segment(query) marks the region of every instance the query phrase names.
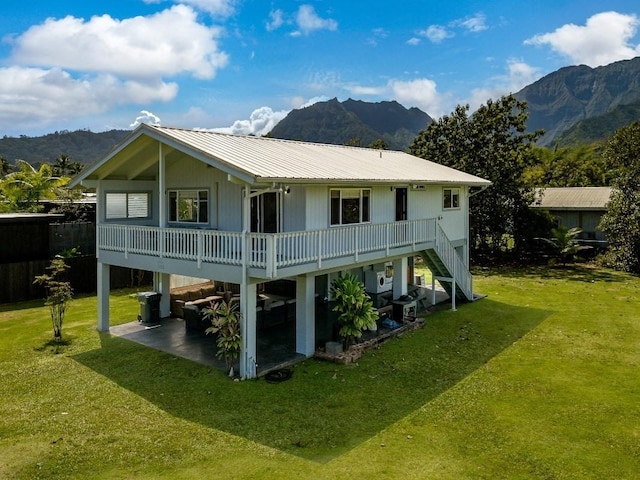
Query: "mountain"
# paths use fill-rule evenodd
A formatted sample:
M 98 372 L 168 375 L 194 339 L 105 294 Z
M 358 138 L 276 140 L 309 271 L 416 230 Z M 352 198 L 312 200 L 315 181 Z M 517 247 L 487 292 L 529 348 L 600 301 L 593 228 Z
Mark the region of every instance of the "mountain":
M 583 145 L 605 140 L 612 136 L 615 131 L 632 123 L 640 120 L 640 102 L 623 105 L 619 105 L 605 114 L 600 116 L 588 118 L 579 121 L 565 131 L 558 137 L 554 141 L 559 147 L 577 145 Z
M 580 121 L 604 115 L 619 106 L 628 105 L 640 101 L 640 56 L 630 60 L 626 60 L 595 68 L 584 65 L 565 67 L 544 77 L 516 93 L 516 98 L 528 102 L 529 114 L 528 130 L 545 129 L 545 135 L 538 141 L 540 145 L 551 145 L 557 137 Z
M 60 154 L 68 155 L 72 160 L 85 164 L 91 164 L 131 132 L 127 130 L 113 130 L 97 133 L 86 130 L 56 132 L 38 137 L 29 137 L 25 136 L 0 138 L 0 155 L 12 163 L 17 159 L 22 159 L 32 164 L 45 163 L 53 163 Z
M 272 137 L 277 138 L 336 144 L 346 144 L 358 137 L 362 146 L 367 146 L 379 139 L 385 140 L 389 149 L 406 150 L 418 133 L 426 127 L 432 120 L 430 116 L 415 107 L 407 109 L 395 101 L 387 101 L 373 103 L 349 99 L 341 103 L 335 98 L 325 102 L 319 102 L 305 108 L 291 111 L 285 118 L 278 123 L 270 133 Z

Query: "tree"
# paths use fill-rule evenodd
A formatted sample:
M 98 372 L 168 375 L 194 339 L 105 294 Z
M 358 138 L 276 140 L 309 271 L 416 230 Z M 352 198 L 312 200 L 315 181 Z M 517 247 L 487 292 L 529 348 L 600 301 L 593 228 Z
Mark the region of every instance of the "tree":
M 634 273 L 640 273 L 640 123 L 636 122 L 628 126 L 618 130 L 610 140 L 605 150 L 604 155 L 608 169 L 612 175 L 612 193 L 607 206 L 607 212 L 603 215 L 599 228 L 608 237 L 609 245 L 605 260 L 608 264 L 618 269 Z
M 388 145 L 387 144 L 383 139 L 379 138 L 373 142 L 369 147 L 369 148 L 382 150 L 386 150 L 388 149 Z
M 533 151 L 534 142 L 542 135 L 542 131 L 526 133 L 527 107 L 526 102 L 518 101 L 512 94 L 495 101 L 489 100 L 470 116 L 468 114 L 469 106 L 458 106 L 451 114 L 431 123 L 416 138 L 410 147 L 410 152 L 414 155 L 482 177 L 492 182 L 491 187 L 484 192 L 470 199 L 470 245 L 472 252 L 499 255 L 509 248 L 512 241 L 516 249 L 521 248 L 531 236 L 527 229 L 527 220 L 531 214 L 529 208 L 534 196 L 534 188 L 526 183 L 523 177 L 524 170 L 535 162 Z
M 57 177 L 53 175 L 51 166 L 47 164 L 43 164 L 37 169 L 27 162 L 23 160 L 16 160 L 16 166 L 18 170 L 8 174 L 0 180 L 0 189 L 9 205 L 10 211 L 17 211 L 36 212 L 42 209 L 38 202 L 43 199 L 53 199 L 60 193 L 60 189 L 68 183 L 69 177 Z
M 602 144 L 598 143 L 591 145 L 585 145 L 552 149 L 537 146 L 533 150 L 537 161 L 525 170 L 525 178 L 528 184 L 535 187 L 568 187 L 601 186 L 608 185 L 609 177 L 602 154 Z
M 67 305 L 73 296 L 73 291 L 69 282 L 64 279 L 65 272 L 69 267 L 62 256 L 56 256 L 47 268 L 49 272 L 35 277 L 34 283 L 41 285 L 45 288 L 46 296 L 45 305 L 49 306 L 55 341 L 62 341 L 62 327 Z
M 58 177 L 72 176 L 80 172 L 84 167 L 82 163 L 73 161 L 69 155 L 64 154 L 60 154 L 57 158 L 52 167 L 53 176 L 54 175 Z
M 355 275 L 351 274 L 347 274 L 334 280 L 331 286 L 331 294 L 336 303 L 332 310 L 339 313 L 338 319 L 341 324 L 339 333 L 344 339 L 346 349 L 362 336 L 362 331 L 366 329 L 371 329 L 375 327 L 378 314 L 370 298 L 366 293 L 363 283 L 359 281 Z

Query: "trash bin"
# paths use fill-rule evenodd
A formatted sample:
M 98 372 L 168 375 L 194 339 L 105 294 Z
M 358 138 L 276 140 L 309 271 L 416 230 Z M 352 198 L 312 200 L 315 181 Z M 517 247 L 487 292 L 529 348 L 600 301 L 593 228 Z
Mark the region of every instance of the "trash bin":
M 138 320 L 143 323 L 157 323 L 160 319 L 160 302 L 161 294 L 156 292 L 141 292 L 137 294 L 140 305 L 140 313 L 138 316 Z

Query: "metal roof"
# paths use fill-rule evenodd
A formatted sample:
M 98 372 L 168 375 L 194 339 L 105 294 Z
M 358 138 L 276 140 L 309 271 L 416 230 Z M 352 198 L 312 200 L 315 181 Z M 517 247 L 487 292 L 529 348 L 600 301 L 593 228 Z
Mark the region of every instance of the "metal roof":
M 242 136 L 218 133 L 207 131 L 142 125 L 101 160 L 81 173 L 72 183 L 77 184 L 83 179 L 105 178 L 106 172 L 123 175 L 128 162 L 122 159 L 139 153 L 143 149 L 141 137 L 149 137 L 178 150 L 238 176 L 250 183 L 282 182 L 293 183 L 403 183 L 426 184 L 454 184 L 474 186 L 489 186 L 490 181 L 402 152 L 294 141 L 252 136 Z M 105 167 L 113 159 L 117 160 L 120 170 Z M 138 141 L 137 148 L 126 148 Z
M 557 188 L 550 188 L 538 189 L 536 196 L 536 201 L 533 206 L 538 208 L 560 210 L 606 210 L 605 204 L 609 201 L 611 193 L 611 187 L 559 187 Z

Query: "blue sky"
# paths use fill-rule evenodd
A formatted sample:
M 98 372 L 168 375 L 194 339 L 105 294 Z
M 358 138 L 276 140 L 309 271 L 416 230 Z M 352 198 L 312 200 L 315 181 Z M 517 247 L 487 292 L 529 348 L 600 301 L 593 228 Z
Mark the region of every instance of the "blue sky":
M 584 64 L 594 67 L 640 55 L 640 6 L 636 0 L 614 0 L 460 1 L 402 0 L 396 2 L 369 0 L 112 0 L 108 2 L 31 0 L 23 3 L 12 0 L 0 3 L 0 136 L 39 135 L 61 130 L 130 128 L 140 121 L 152 121 L 167 126 L 215 129 L 237 133 L 264 134 L 291 109 L 333 97 L 369 101 L 396 100 L 407 108 L 417 106 L 434 117 L 451 112 L 457 104 L 470 104 L 473 109 L 490 98 L 516 91 L 562 66 Z

